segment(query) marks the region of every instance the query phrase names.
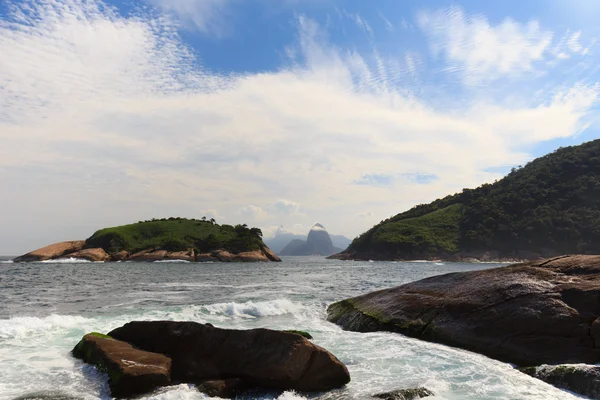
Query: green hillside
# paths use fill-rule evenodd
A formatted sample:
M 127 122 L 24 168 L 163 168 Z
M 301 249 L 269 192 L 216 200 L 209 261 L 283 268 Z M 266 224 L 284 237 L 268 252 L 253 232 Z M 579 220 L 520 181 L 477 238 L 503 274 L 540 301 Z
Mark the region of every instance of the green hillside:
M 182 251 L 192 248 L 199 252 L 204 252 L 216 249 L 223 249 L 234 252 L 257 250 L 264 246 L 262 239 L 262 232 L 257 228 L 249 228 L 245 225 L 218 225 L 212 220 L 203 220 L 179 218 L 170 218 L 168 219 L 155 219 L 122 226 L 107 228 L 99 230 L 86 240 L 86 247 L 101 247 L 109 253 L 113 253 L 124 250 L 132 253 L 147 249 L 162 249 L 170 251 Z
M 416 207 L 383 221 L 355 239 L 345 253 L 381 258 L 400 258 L 409 259 L 447 257 L 459 253 L 496 252 L 502 257 L 526 257 L 532 253 L 547 256 L 570 253 L 600 253 L 600 139 L 577 146 L 566 147 L 532 161 L 522 168 L 514 169 L 504 178 L 492 184 L 487 184 Z

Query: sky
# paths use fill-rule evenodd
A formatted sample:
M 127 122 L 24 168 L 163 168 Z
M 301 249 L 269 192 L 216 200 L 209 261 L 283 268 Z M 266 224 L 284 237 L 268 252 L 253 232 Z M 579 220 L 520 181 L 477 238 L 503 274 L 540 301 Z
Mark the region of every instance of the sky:
M 598 98 L 600 87 L 599 1 L 542 0 L 490 2 L 475 1 L 249 0 L 22 0 L 0 1 L 0 254 L 16 255 L 50 243 L 89 237 L 96 229 L 162 217 L 214 218 L 220 223 L 259 226 L 268 237 L 282 224 L 290 231 L 305 233 L 318 221 L 332 233 L 354 237 L 382 220 L 420 204 L 500 178 L 512 168 L 558 148 L 600 138 Z

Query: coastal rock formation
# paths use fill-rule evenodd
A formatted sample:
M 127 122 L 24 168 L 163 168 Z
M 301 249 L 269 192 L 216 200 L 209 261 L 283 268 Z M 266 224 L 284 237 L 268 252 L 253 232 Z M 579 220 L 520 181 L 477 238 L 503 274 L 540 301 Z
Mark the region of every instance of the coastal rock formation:
M 422 387 L 418 387 L 420 388 L 401 389 L 383 393 L 373 395 L 373 398 L 387 400 L 418 400 L 418 399 L 434 395 L 434 393 L 427 389 Z
M 311 229 L 305 241 L 298 239 L 293 240 L 281 251 L 281 255 L 292 256 L 320 255 L 325 256 L 329 256 L 341 250 L 334 247 L 331 238 L 323 225 L 316 223 Z
M 305 243 L 307 239 L 307 235 L 294 234 L 288 231 L 284 226 L 280 226 L 272 237 L 264 239 L 265 244 L 276 253 L 280 254 L 283 249 L 294 240 L 298 240 Z M 329 235 L 334 247 L 338 249 L 345 249 L 351 244 L 352 240 L 342 235 L 335 235 L 331 234 Z
M 15 262 L 22 262 L 41 261 L 58 258 L 68 254 L 76 252 L 82 249 L 85 244 L 85 240 L 80 240 L 76 241 L 68 241 L 56 243 L 33 251 L 14 259 Z
M 109 261 L 112 257 L 106 253 L 103 248 L 91 248 L 89 249 L 85 249 L 59 257 L 60 258 L 71 258 L 82 259 L 94 262 L 98 262 Z
M 264 329 L 241 330 L 223 329 L 193 322 L 153 321 L 134 321 L 110 332 L 109 336 L 129 343 L 137 348 L 152 352 L 164 354 L 172 359 L 171 379 L 180 382 L 196 382 L 226 378 L 239 378 L 255 386 L 288 390 L 311 391 L 322 391 L 340 387 L 349 382 L 350 376 L 345 366 L 335 356 L 298 334 Z
M 574 392 L 595 399 L 600 399 L 600 366 L 595 365 L 575 364 L 569 364 L 565 365 L 544 365 L 537 367 L 528 367 L 519 369 L 523 372 L 544 381 L 554 386 Z
M 125 342 L 117 340 L 101 334 L 92 333 L 84 336 L 72 351 L 73 356 L 96 366 L 101 370 L 107 373 L 109 378 L 109 385 L 112 395 L 116 397 L 131 397 L 149 392 L 159 387 L 168 385 L 172 382 L 170 378 L 171 366 L 171 359 L 163 355 L 137 349 Z
M 328 307 L 328 319 L 346 329 L 364 332 L 383 330 L 397 332 L 421 339 L 450 345 L 474 351 L 501 360 L 524 366 L 569 363 L 598 363 L 600 359 L 600 306 L 600 256 L 563 256 L 547 260 L 485 270 L 446 274 L 367 294 L 335 303 Z

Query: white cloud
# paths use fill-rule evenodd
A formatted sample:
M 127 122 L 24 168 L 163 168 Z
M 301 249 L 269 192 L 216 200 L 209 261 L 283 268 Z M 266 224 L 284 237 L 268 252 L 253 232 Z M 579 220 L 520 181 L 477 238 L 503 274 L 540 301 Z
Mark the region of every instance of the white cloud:
M 418 22 L 420 27 L 431 39 L 432 52 L 436 55 L 443 55 L 449 63 L 448 70 L 460 73 L 465 82 L 472 83 L 494 79 L 502 76 L 520 74 L 535 69 L 535 63 L 543 60 L 552 43 L 553 32 L 542 29 L 537 21 L 531 21 L 525 24 L 520 23 L 508 18 L 497 25 L 493 25 L 482 15 L 466 15 L 461 8 L 455 6 L 448 9 L 431 12 L 423 12 L 419 15 Z
M 217 36 L 221 36 L 230 31 L 232 24 L 228 24 L 228 20 L 229 16 L 228 9 L 232 0 L 148 0 L 153 4 L 157 6 L 164 11 L 173 14 L 183 25 L 189 29 L 195 29 L 201 32 L 211 34 Z
M 534 104 L 511 108 L 493 103 L 465 101 L 464 108 L 450 112 L 437 111 L 402 87 L 398 68 L 380 55 L 365 55 L 332 46 L 318 24 L 303 16 L 298 21 L 297 63 L 273 72 L 222 77 L 198 67 L 177 35 L 174 25 L 164 18 L 122 17 L 109 9 L 78 0 L 46 1 L 39 7 L 27 2 L 38 14 L 34 17 L 22 16 L 14 22 L 0 21 L 0 140 L 3 149 L 0 159 L 0 208 L 5 210 L 0 238 L 1 251 L 20 252 L 52 240 L 78 238 L 100 227 L 162 216 L 198 216 L 198 210 L 217 210 L 230 223 L 246 223 L 263 227 L 300 224 L 306 227 L 319 220 L 331 232 L 352 236 L 370 227 L 368 218 L 351 218 L 364 210 L 375 210 L 381 219 L 415 205 L 498 177 L 483 170 L 493 166 L 522 163 L 530 157 L 519 150 L 521 145 L 575 135 L 585 126 L 585 115 L 596 100 L 598 89 L 595 85 L 574 85 Z M 406 181 L 385 186 L 352 185 L 363 176 L 396 176 L 413 173 L 417 165 L 419 174 L 439 177 L 428 185 Z M 32 238 L 30 226 L 36 226 L 36 237 Z

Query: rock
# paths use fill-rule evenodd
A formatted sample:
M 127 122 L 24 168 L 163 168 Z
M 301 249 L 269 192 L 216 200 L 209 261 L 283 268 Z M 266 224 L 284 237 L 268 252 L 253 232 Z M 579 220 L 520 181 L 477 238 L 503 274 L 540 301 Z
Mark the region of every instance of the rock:
M 331 238 L 323 225 L 316 223 L 311 229 L 308 234 L 306 241 L 299 239 L 295 239 L 291 241 L 281 250 L 280 254 L 290 256 L 320 255 L 325 256 L 329 256 L 341 250 L 334 247 Z
M 99 262 L 108 261 L 112 258 L 101 248 L 92 248 L 88 249 L 84 249 L 73 253 L 70 253 L 58 258 L 70 258 L 83 259 L 94 262 Z
M 309 333 L 305 331 L 295 330 L 283 330 L 283 332 L 285 332 L 297 334 L 302 336 L 306 338 L 307 339 L 313 339 L 313 336 Z
M 250 387 L 247 382 L 237 378 L 231 378 L 233 379 L 215 380 L 205 381 L 197 385 L 197 389 L 201 392 L 211 397 L 227 398 L 230 399 L 250 389 Z
M 136 349 L 131 344 L 116 340 L 106 335 L 91 333 L 84 336 L 72 351 L 73 356 L 96 366 L 108 374 L 111 393 L 114 397 L 129 397 L 150 392 L 156 388 L 170 384 L 171 360 L 164 355 Z
M 220 261 L 225 262 L 231 262 L 236 261 L 234 255 L 229 252 L 225 250 L 216 250 L 211 253 L 211 256 L 216 258 Z
M 415 400 L 426 397 L 434 395 L 434 393 L 423 387 L 417 388 L 395 390 L 390 392 L 381 393 L 373 395 L 373 398 L 376 398 L 386 400 Z
M 246 262 L 268 262 L 270 261 L 268 257 L 261 251 L 257 250 L 258 251 L 241 252 L 236 255 L 236 258 L 238 258 Z
M 38 392 L 30 393 L 17 397 L 12 400 L 83 400 L 83 398 L 75 396 L 70 395 L 62 392 L 56 391 L 42 391 Z
M 595 347 L 600 338 L 600 329 L 595 321 L 599 318 L 600 278 L 600 256 L 563 256 L 545 260 L 485 270 L 446 274 L 367 294 L 332 304 L 328 309 L 328 319 L 346 329 L 364 332 L 386 330 L 400 333 L 417 338 L 467 349 L 501 360 L 524 366 L 545 364 L 584 363 L 594 364 L 600 362 L 600 348 Z
M 349 382 L 350 377 L 346 368 L 335 356 L 299 335 L 266 329 L 238 330 L 217 328 L 193 322 L 155 321 L 134 321 L 114 330 L 108 334 L 117 339 L 125 341 L 143 350 L 167 355 L 173 360 L 171 376 L 174 381 L 187 382 L 195 382 L 237 377 L 255 386 L 288 390 L 311 391 L 323 391 L 340 387 Z
M 519 369 L 523 372 L 534 377 L 542 380 L 554 386 L 564 389 L 595 399 L 600 399 L 600 366 L 579 364 L 569 364 L 565 365 L 545 365 L 538 367 L 529 367 Z
M 126 260 L 129 256 L 130 255 L 128 251 L 123 250 L 112 254 L 111 255 L 111 261 L 119 261 Z
M 265 246 L 263 246 L 262 249 L 263 252 L 267 258 L 271 261 L 277 262 L 281 262 L 281 260 L 269 247 Z
M 195 257 L 194 250 L 190 249 L 186 251 L 172 252 L 167 252 L 166 257 L 168 259 L 173 260 L 194 261 L 195 261 Z
M 212 256 L 211 253 L 199 253 L 195 255 L 195 261 L 200 262 L 218 262 L 219 260 L 215 257 Z
M 130 256 L 127 260 L 136 261 L 145 261 L 150 262 L 165 259 L 167 255 L 167 250 L 158 250 L 148 249 L 136 253 Z
M 66 254 L 76 252 L 82 249 L 85 243 L 84 239 L 77 241 L 68 241 L 56 243 L 33 251 L 14 259 L 14 262 L 22 262 L 41 261 L 58 258 Z

